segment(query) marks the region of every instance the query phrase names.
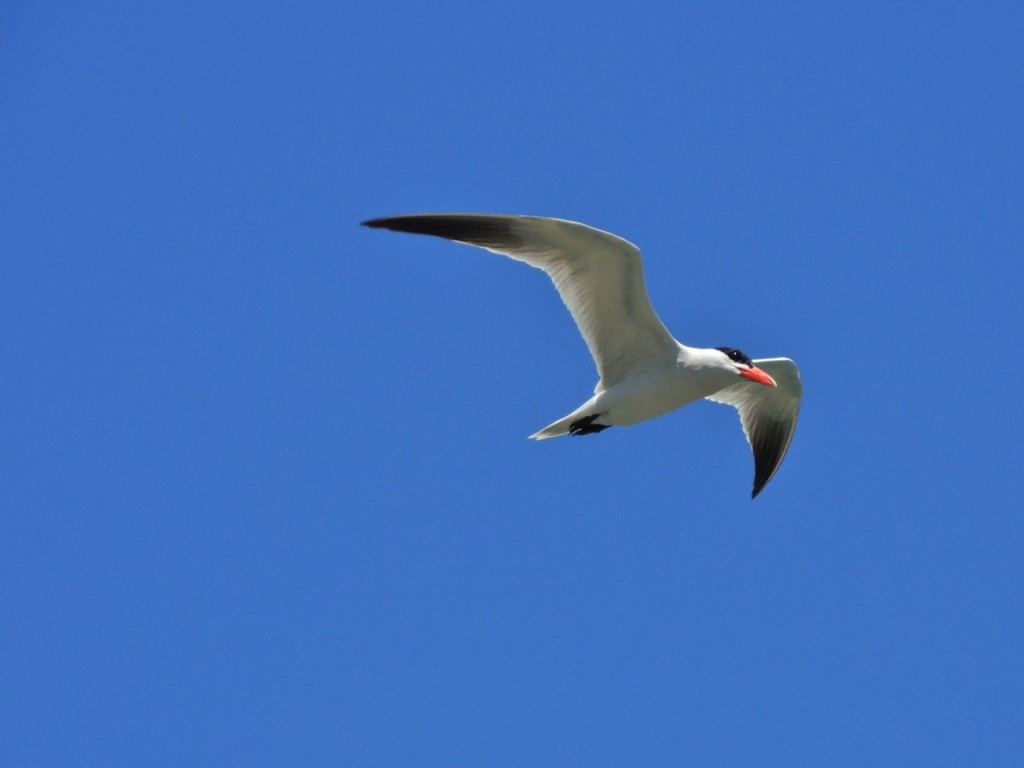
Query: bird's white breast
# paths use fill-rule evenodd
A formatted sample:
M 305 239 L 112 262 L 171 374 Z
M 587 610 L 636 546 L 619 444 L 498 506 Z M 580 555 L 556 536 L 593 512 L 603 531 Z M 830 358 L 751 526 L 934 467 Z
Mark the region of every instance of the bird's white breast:
M 632 425 L 667 413 L 716 392 L 732 379 L 724 379 L 722 370 L 690 366 L 678 361 L 641 372 L 625 379 L 596 397 L 593 408 L 603 413 L 601 422 L 613 425 Z

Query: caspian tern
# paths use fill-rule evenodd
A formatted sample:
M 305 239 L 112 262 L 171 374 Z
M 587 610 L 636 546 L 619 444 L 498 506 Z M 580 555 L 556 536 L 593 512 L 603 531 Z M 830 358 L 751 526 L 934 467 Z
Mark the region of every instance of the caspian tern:
M 370 219 L 363 226 L 430 235 L 487 249 L 546 271 L 575 321 L 593 357 L 600 377 L 593 396 L 576 410 L 530 436 L 535 439 L 597 433 L 609 427 L 632 425 L 664 414 L 702 398 L 735 406 L 754 456 L 755 470 L 752 498 L 756 497 L 778 470 L 793 438 L 803 390 L 797 366 L 788 358 L 752 359 L 732 347 L 699 348 L 683 345 L 670 334 L 656 314 L 646 293 L 640 249 L 618 236 L 574 221 L 532 216 L 430 213 Z

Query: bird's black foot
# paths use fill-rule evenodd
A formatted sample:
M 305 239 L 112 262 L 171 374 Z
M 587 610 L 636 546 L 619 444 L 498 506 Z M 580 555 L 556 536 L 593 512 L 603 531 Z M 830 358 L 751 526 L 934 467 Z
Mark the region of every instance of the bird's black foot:
M 598 433 L 603 430 L 609 428 L 610 425 L 596 424 L 593 422 L 602 414 L 596 414 L 579 419 L 573 422 L 569 426 L 569 435 L 584 435 Z

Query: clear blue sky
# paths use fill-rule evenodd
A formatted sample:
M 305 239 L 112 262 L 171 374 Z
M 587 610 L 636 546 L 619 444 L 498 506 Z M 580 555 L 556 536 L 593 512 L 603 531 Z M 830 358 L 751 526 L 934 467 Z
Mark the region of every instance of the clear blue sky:
M 389 3 L 352 1 L 283 3 L 8 2 L 0 14 L 0 335 L 0 509 L 0 760 L 4 765 L 473 766 L 1017 766 L 1024 751 L 1024 505 L 1021 500 L 1024 194 L 1024 13 L 1018 3 Z M 431 210 L 531 213 L 575 219 L 619 233 L 643 248 L 652 302 L 681 341 L 798 360 L 806 388 L 800 426 L 786 464 L 756 502 L 749 501 L 752 461 L 733 410 L 704 402 L 640 426 L 536 444 L 525 437 L 586 399 L 596 375 L 570 318 L 542 273 L 465 246 L 358 227 L 368 217 Z

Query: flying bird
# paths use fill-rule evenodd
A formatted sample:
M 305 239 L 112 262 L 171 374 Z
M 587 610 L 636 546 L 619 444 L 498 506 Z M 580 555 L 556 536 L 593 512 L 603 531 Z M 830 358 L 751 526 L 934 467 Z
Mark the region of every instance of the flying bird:
M 686 346 L 674 339 L 657 316 L 646 293 L 640 249 L 614 234 L 576 222 L 554 218 L 509 215 L 429 213 L 378 218 L 362 222 L 367 227 L 435 236 L 487 249 L 543 270 L 550 277 L 571 314 L 595 362 L 599 377 L 593 396 L 574 411 L 531 435 L 532 439 L 594 434 L 613 426 L 631 425 L 662 415 L 702 398 L 737 407 L 744 433 L 752 449 L 755 467 L 752 498 L 756 497 L 776 473 L 793 439 L 803 390 L 797 365 L 788 358 L 752 359 L 734 347 L 702 348 Z

